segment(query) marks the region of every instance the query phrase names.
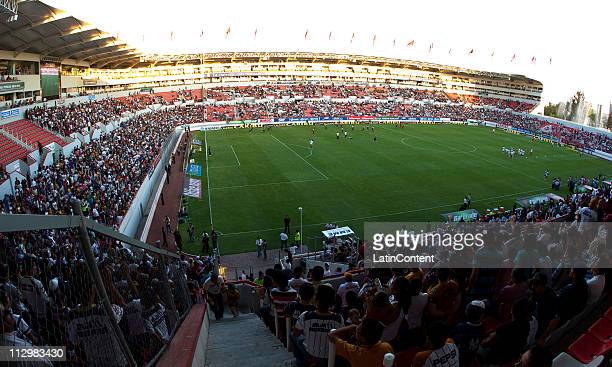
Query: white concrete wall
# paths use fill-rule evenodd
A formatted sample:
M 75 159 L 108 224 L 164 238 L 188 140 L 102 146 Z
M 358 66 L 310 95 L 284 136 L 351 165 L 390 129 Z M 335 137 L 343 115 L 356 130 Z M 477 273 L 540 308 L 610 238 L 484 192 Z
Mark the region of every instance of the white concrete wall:
M 78 76 L 61 76 L 61 87 L 62 89 L 75 88 L 83 87 L 83 81 L 82 77 Z
M 208 338 L 210 327 L 209 311 L 209 307 L 207 305 L 205 312 L 203 321 L 201 326 L 200 331 L 198 338 L 197 343 L 192 362 L 192 367 L 206 367 L 206 353 L 208 342 Z
M 36 91 L 37 91 L 41 90 L 40 77 L 40 75 L 15 75 L 14 78 L 24 82 L 24 88 L 23 92 Z

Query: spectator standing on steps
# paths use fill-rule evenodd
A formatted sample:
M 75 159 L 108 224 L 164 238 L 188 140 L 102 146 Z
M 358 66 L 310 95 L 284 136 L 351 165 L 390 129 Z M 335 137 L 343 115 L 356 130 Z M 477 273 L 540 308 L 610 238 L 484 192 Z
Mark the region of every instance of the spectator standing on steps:
M 210 304 L 215 316 L 215 319 L 218 320 L 223 318 L 223 312 L 224 308 L 223 299 L 223 292 L 225 288 L 223 278 L 214 273 L 204 282 L 204 290 L 205 290 Z

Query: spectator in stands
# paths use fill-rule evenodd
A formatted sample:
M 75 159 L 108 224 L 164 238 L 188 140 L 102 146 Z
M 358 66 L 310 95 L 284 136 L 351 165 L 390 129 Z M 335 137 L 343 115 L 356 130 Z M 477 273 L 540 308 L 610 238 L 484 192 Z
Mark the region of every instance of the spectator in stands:
M 414 273 L 410 273 L 406 278 L 408 281 L 408 293 L 411 297 L 408 308 L 404 312 L 406 322 L 406 326 L 408 338 L 406 341 L 406 347 L 423 345 L 425 338 L 425 331 L 423 327 L 423 321 L 429 298 L 427 294 L 421 291 L 422 287 L 422 273 L 419 272 L 418 276 Z
M 585 279 L 586 269 L 582 268 L 572 268 L 570 272 L 570 283 L 560 289 L 558 298 L 559 302 L 559 316 L 561 324 L 569 320 L 580 313 L 586 306 L 588 298 L 588 287 Z
M 222 277 L 213 272 L 208 279 L 204 283 L 204 289 L 208 297 L 209 304 L 213 310 L 216 320 L 219 320 L 223 318 L 224 307 L 223 298 L 223 292 L 225 289 L 225 285 Z
M 460 366 L 471 366 L 476 360 L 478 349 L 485 335 L 485 329 L 482 323 L 482 319 L 485 313 L 486 307 L 484 302 L 479 300 L 475 300 L 466 305 L 465 316 L 465 321 L 461 322 L 451 330 L 450 335 L 456 344 L 459 350 L 460 362 Z
M 262 285 L 263 285 L 264 274 L 263 271 L 259 271 L 258 273 L 258 277 L 254 279 L 254 283 L 261 286 Z
M 461 302 L 461 296 L 458 285 L 454 280 L 450 279 L 450 271 L 446 268 L 441 268 L 437 270 L 438 283 L 428 289 L 429 303 L 428 309 L 430 314 L 433 318 L 446 320 L 448 322 L 453 322 L 457 310 Z
M 558 298 L 554 291 L 548 286 L 548 278 L 543 272 L 537 272 L 530 281 L 530 287 L 532 292 L 529 300 L 535 305 L 535 315 L 538 322 L 536 337 L 542 342 L 544 341 L 557 326 L 559 322 L 558 309 L 559 305 Z
M 314 311 L 316 307 L 312 303 L 315 293 L 314 287 L 309 283 L 305 283 L 298 289 L 298 297 L 297 301 L 290 302 L 285 308 L 285 314 L 290 315 L 295 321 L 303 312 L 310 311 Z
M 170 339 L 170 331 L 167 324 L 166 317 L 166 309 L 160 301 L 157 294 L 153 288 L 149 288 L 144 292 L 141 300 L 143 309 L 142 314 L 145 324 L 148 333 L 156 338 L 160 345 L 168 343 Z
M 432 366 L 449 367 L 459 366 L 459 349 L 448 339 L 449 333 L 449 328 L 443 321 L 434 321 L 429 326 L 427 336 L 428 334 L 429 347 L 427 350 L 419 352 L 414 357 L 412 365 L 414 367 L 428 367 Z
M 391 345 L 398 341 L 398 337 L 400 333 L 400 326 L 402 325 L 404 318 L 403 309 L 398 302 L 391 303 L 388 294 L 384 292 L 379 292 L 374 295 L 372 300 L 367 304 L 366 317 L 379 321 L 385 326 L 380 340 L 391 343 Z
M 303 274 L 304 276 L 304 271 L 302 267 L 301 266 L 297 266 L 293 268 L 293 276 L 289 281 L 289 286 L 294 289 L 299 291 L 299 288 L 305 283 L 309 283 L 308 280 L 304 279 Z
M 40 274 L 37 262 L 35 258 L 31 256 L 26 259 L 25 264 L 24 274 L 19 281 L 19 288 L 23 297 L 26 301 L 29 308 L 32 312 L 32 315 L 42 320 L 46 315 L 49 298 L 45 289 L 41 281 L 37 278 Z
M 530 302 L 526 297 L 515 302 L 512 309 L 512 321 L 498 326 L 495 331 L 486 338 L 482 343 L 481 355 L 486 363 L 502 365 L 510 362 L 518 358 L 526 346 L 530 329 L 529 321 L 531 317 Z
M 332 285 L 326 282 L 323 282 L 324 275 L 324 271 L 323 267 L 317 265 L 312 268 L 311 273 L 311 282 L 313 285 L 315 289 L 315 294 L 317 291 L 319 286 L 322 285 L 326 285 L 330 286 Z
M 277 297 L 288 298 L 297 298 L 297 291 L 289 287 L 288 282 L 288 278 L 285 272 L 277 270 L 274 270 L 271 274 L 274 286 L 275 287 L 271 290 L 271 294 L 273 298 Z
M 337 295 L 340 299 L 342 309 L 346 309 L 348 307 L 347 300 L 347 293 L 353 292 L 356 296 L 359 290 L 359 285 L 357 282 L 353 281 L 353 277 L 351 273 L 347 272 L 344 275 L 344 282 L 339 286 L 337 291 Z
M 274 327 L 275 327 L 273 318 L 272 313 L 272 299 L 271 292 L 274 287 L 274 283 L 271 275 L 266 274 L 263 278 L 263 284 L 262 282 L 263 289 L 263 293 L 262 305 L 258 311 L 258 315 L 266 325 L 272 332 L 275 332 Z M 271 274 L 272 269 L 269 269 Z M 268 273 L 268 271 L 265 272 Z
M 4 304 L 0 304 L 0 330 L 1 334 L 0 339 L 0 345 L 22 348 L 32 347 L 33 345 L 21 332 L 10 308 L 6 308 Z M 23 364 L 30 366 L 46 366 L 51 367 L 54 365 L 45 357 L 36 357 L 34 358 L 28 358 L 29 362 Z
M 536 345 L 528 350 L 522 354 L 520 362 L 520 367 L 553 367 L 553 360 L 551 352 L 546 348 Z
M 587 304 L 592 304 L 596 302 L 601 296 L 605 287 L 605 276 L 604 272 L 600 268 L 596 266 L 591 269 L 592 271 L 593 277 L 587 281 L 587 283 L 589 294 Z M 0 275 L 0 281 L 2 279 Z
M 321 285 L 317 288 L 316 297 L 317 307 L 315 311 L 308 311 L 301 314 L 297 321 L 293 331 L 294 337 L 304 336 L 303 346 L 305 354 L 302 354 L 301 348 L 297 348 L 295 353 L 298 366 L 309 366 L 314 365 L 322 367 L 327 365 L 328 349 L 328 333 L 333 329 L 337 329 L 343 326 L 344 322 L 342 316 L 330 311 L 335 299 L 335 291 L 331 286 L 325 285 Z
M 329 338 L 336 346 L 336 355 L 345 359 L 350 363 L 351 367 L 368 367 L 381 365 L 386 353 L 393 353 L 392 345 L 380 340 L 384 328 L 379 321 L 365 318 L 360 324 L 347 326 L 334 330 L 328 334 Z M 356 340 L 355 344 L 345 341 L 354 336 Z
M 233 317 L 238 317 L 240 312 L 239 311 L 239 305 L 240 293 L 234 284 L 228 284 L 227 289 L 227 305 Z
M 22 296 L 19 288 L 12 283 L 10 279 L 9 266 L 8 264 L 0 263 L 0 289 L 6 292 L 8 297 L 10 297 L 12 304 L 12 312 L 19 314 L 23 314 L 27 313 L 27 307 L 23 304 L 22 300 Z
M 511 317 L 511 309 L 514 301 L 528 296 L 529 287 L 527 283 L 526 273 L 525 269 L 514 268 L 512 272 L 511 277 L 511 283 L 502 288 L 497 296 L 497 300 L 499 309 L 498 311 L 500 320 L 504 322 L 509 321 Z

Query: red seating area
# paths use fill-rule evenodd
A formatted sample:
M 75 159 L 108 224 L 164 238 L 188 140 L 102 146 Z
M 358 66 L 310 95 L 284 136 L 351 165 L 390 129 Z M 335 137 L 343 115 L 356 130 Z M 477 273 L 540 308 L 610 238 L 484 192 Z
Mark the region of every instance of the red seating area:
M 4 130 L 20 140 L 33 147 L 37 147 L 39 141 L 44 146 L 50 143 L 54 142 L 62 146 L 68 144 L 58 136 L 39 126 L 28 120 L 23 119 L 3 125 L 0 128 Z
M 599 355 L 606 355 L 612 351 L 612 318 L 612 307 L 607 310 L 604 316 L 599 319 L 582 335 L 568 348 L 568 353 L 573 357 L 582 363 L 586 364 L 590 362 Z
M 17 159 L 23 159 L 27 154 L 27 150 L 10 139 L 1 134 L 0 135 L 0 167 L 4 167 L 5 165 L 10 163 Z

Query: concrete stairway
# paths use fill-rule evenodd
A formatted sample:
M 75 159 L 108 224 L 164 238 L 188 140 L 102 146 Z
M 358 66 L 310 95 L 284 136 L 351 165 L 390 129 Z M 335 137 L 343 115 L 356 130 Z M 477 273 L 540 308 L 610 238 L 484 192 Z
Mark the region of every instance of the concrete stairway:
M 285 367 L 294 366 L 294 359 L 292 354 L 288 352 L 282 344 L 265 326 L 263 322 L 255 314 L 243 314 L 235 318 L 230 316 L 218 321 L 211 320 L 206 359 L 206 367 Z

